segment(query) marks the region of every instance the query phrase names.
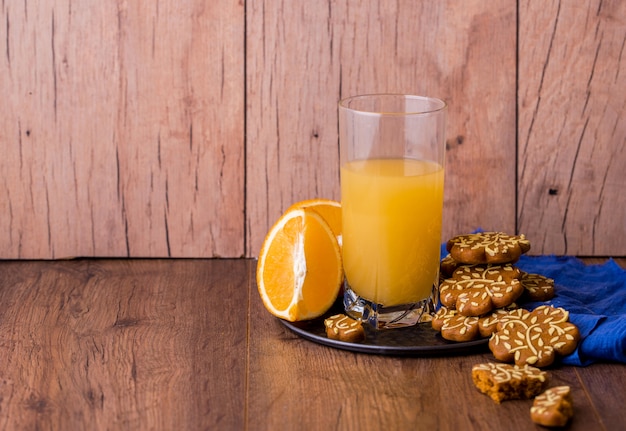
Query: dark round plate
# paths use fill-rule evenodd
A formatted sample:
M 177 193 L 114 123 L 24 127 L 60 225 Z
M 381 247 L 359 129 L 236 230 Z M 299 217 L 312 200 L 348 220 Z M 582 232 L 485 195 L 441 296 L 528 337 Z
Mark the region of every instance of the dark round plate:
M 437 331 L 433 330 L 430 323 L 422 323 L 412 327 L 375 331 L 366 326 L 366 340 L 359 343 L 346 342 L 330 339 L 325 334 L 324 319 L 334 314 L 343 312 L 340 304 L 336 304 L 330 311 L 320 318 L 308 321 L 290 322 L 279 319 L 282 324 L 298 335 L 306 339 L 317 343 L 335 348 L 357 352 L 386 355 L 398 355 L 429 356 L 474 353 L 484 351 L 488 343 L 487 338 L 465 342 L 454 342 L 443 339 Z

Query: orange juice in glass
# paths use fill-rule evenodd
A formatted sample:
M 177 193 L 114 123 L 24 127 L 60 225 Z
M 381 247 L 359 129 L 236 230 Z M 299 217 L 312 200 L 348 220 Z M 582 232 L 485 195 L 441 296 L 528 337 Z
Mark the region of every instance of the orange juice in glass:
M 441 100 L 416 96 L 394 95 L 367 95 L 345 99 L 339 104 L 341 163 L 341 179 L 343 264 L 345 273 L 344 305 L 347 313 L 352 317 L 362 319 L 375 328 L 390 328 L 414 325 L 434 310 L 438 277 L 441 237 L 444 179 L 445 127 L 446 104 Z

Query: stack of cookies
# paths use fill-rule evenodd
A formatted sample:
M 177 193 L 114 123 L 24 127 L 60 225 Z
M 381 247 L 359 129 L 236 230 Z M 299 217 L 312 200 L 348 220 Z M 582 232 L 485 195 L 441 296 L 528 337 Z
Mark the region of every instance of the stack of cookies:
M 433 318 L 432 325 L 435 330 L 440 331 L 443 338 L 453 341 L 468 341 L 483 337 L 490 337 L 489 346 L 496 359 L 521 365 L 548 366 L 554 361 L 555 353 L 566 355 L 574 351 L 580 336 L 576 326 L 568 322 L 568 313 L 565 309 L 543 305 L 530 312 L 518 306 L 529 301 L 545 301 L 554 297 L 554 280 L 541 275 L 525 273 L 514 265 L 530 248 L 530 243 L 523 235 L 515 236 L 499 232 L 483 232 L 453 237 L 447 243 L 448 255 L 441 262 L 442 279 L 439 288 L 441 307 Z

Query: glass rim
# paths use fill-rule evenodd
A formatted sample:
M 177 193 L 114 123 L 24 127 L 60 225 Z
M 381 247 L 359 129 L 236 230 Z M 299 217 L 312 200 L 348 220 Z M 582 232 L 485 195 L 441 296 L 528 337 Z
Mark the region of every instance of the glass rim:
M 399 93 L 373 93 L 369 94 L 350 96 L 342 99 L 338 102 L 339 108 L 359 113 L 364 115 L 383 116 L 413 116 L 434 114 L 446 110 L 447 104 L 445 101 L 439 98 Z M 419 110 L 393 111 L 386 112 L 354 108 L 347 105 L 352 101 L 370 99 L 377 99 L 375 98 L 382 99 L 401 98 L 406 99 L 433 102 L 436 106 Z

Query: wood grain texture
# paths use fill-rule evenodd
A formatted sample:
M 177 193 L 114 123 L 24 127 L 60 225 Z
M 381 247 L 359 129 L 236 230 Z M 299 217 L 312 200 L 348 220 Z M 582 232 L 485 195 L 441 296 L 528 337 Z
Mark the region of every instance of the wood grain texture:
M 249 276 L 249 261 L 156 260 L 140 261 L 112 260 L 106 261 L 17 262 L 2 265 L 0 284 L 0 425 L 4 429 L 38 429 L 42 430 L 103 429 L 129 430 L 146 429 L 243 429 L 243 417 L 239 413 L 244 401 L 245 380 L 246 312 Z
M 444 238 L 479 227 L 512 231 L 515 227 L 515 135 L 515 34 L 516 4 L 510 1 L 468 1 L 458 8 L 458 1 L 380 2 L 371 0 L 360 2 L 285 2 L 259 1 L 249 3 L 247 17 L 247 197 L 248 255 L 255 256 L 268 229 L 284 210 L 295 201 L 316 197 L 339 198 L 337 101 L 351 95 L 378 92 L 399 92 L 441 97 L 449 103 L 449 115 L 446 190 L 444 210 Z M 491 169 L 503 173 L 496 177 L 484 173 Z
M 2 148 L 0 207 L 0 258 L 58 258 L 68 256 L 234 256 L 243 255 L 243 60 L 243 6 L 232 1 L 170 0 L 146 3 L 118 1 L 89 1 L 51 0 L 44 2 L 2 2 L 0 40 L 5 41 L 1 63 L 0 144 Z
M 594 406 L 594 410 L 589 412 L 589 416 L 595 416 L 604 422 L 608 416 L 611 421 L 617 424 L 626 424 L 626 411 L 622 408 L 624 400 L 619 395 L 613 396 L 613 393 L 607 391 L 605 378 L 609 375 L 616 387 L 625 387 L 626 383 L 626 376 L 621 372 L 625 369 L 623 364 L 606 363 L 608 364 L 600 364 L 589 368 L 589 371 L 576 370 L 578 377 L 587 389 L 591 398 L 600 397 L 604 397 L 604 402 L 598 404 Z M 607 424 L 605 429 L 610 430 L 611 426 Z M 626 268 L 626 265 L 621 266 Z
M 316 197 L 339 198 L 337 101 L 358 93 L 387 92 L 415 93 L 442 97 L 449 104 L 443 239 L 478 228 L 525 233 L 533 243 L 532 253 L 613 256 L 626 256 L 626 207 L 623 203 L 626 134 L 625 113 L 626 4 L 619 0 L 593 0 L 588 2 L 493 0 L 362 1 L 162 0 L 154 2 L 45 0 L 0 3 L 0 259 L 55 259 L 70 256 L 161 257 L 256 257 L 269 227 L 294 201 Z
M 599 0 L 580 3 L 563 1 L 536 2 L 520 1 L 519 110 L 519 204 L 518 208 L 519 230 L 534 240 L 534 253 L 622 256 L 626 254 L 626 207 L 624 198 L 626 157 L 626 10 L 626 3 L 619 0 Z
M 262 393 L 248 398 L 248 427 L 255 430 L 290 430 L 295 426 L 313 430 L 379 430 L 383 429 L 458 430 L 480 430 L 490 429 L 523 430 L 534 429 L 529 412 L 532 401 L 525 400 L 511 401 L 499 405 L 477 391 L 471 379 L 471 367 L 478 363 L 493 362 L 493 356 L 488 351 L 464 356 L 420 357 L 393 357 L 354 353 L 322 346 L 303 339 L 290 331 L 265 311 L 257 293 L 252 289 L 250 299 L 250 362 L 248 387 L 251 394 Z M 612 391 L 606 386 L 620 388 L 626 368 L 623 364 L 595 364 L 587 368 L 553 367 L 549 370 L 552 380 L 551 385 L 571 385 L 577 413 L 568 430 L 608 430 L 622 423 L 623 414 L 617 404 L 626 401 L 622 390 Z M 609 393 L 615 398 L 601 407 Z M 624 259 L 618 262 L 625 268 Z
M 62 261 L 0 261 L 0 429 L 77 430 L 294 430 L 376 430 L 387 429 L 464 430 L 506 429 L 512 431 L 534 429 L 529 418 L 530 401 L 511 401 L 498 405 L 475 389 L 469 371 L 474 364 L 494 360 L 487 350 L 461 356 L 421 357 L 394 357 L 354 353 L 323 346 L 297 337 L 264 309 L 255 284 L 255 259 L 82 259 Z M 565 384 L 572 386 L 576 415 L 568 429 L 574 431 L 616 430 L 624 427 L 626 364 L 595 364 L 585 367 L 551 366 L 552 385 Z M 625 269 L 626 259 L 616 260 Z

